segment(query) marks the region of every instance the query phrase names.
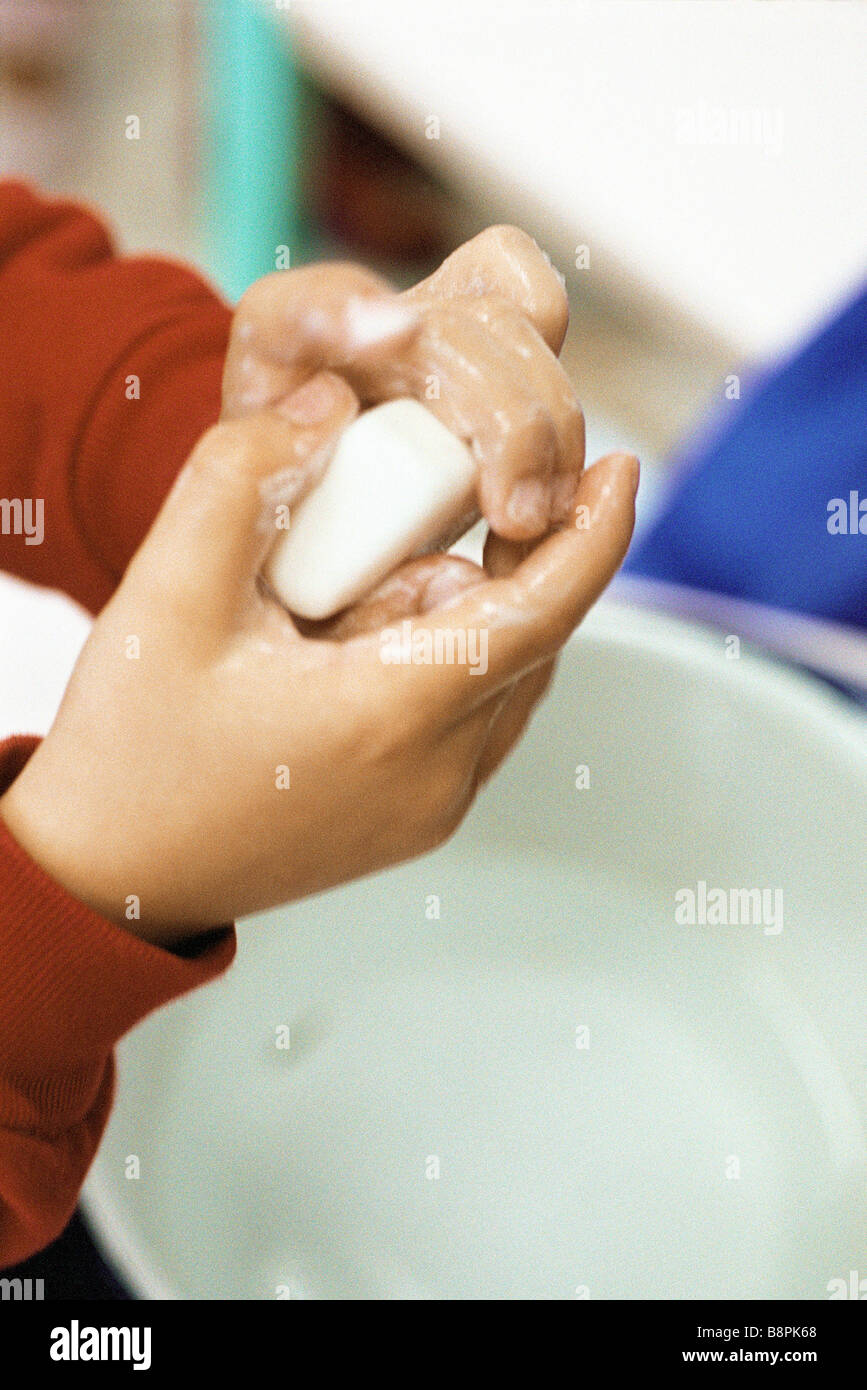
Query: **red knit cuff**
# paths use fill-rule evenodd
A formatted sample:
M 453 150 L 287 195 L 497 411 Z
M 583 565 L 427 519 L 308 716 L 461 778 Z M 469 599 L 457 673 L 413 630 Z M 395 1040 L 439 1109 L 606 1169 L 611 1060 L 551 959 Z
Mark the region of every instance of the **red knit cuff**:
M 17 1077 L 34 1101 L 34 1086 L 40 1093 L 39 1110 L 67 1109 L 80 1082 L 87 1091 L 117 1040 L 154 1009 L 221 974 L 232 961 L 236 948 L 235 931 L 230 924 L 209 935 L 198 954 L 188 959 L 144 941 L 97 914 L 68 893 L 36 864 L 16 841 L 0 817 L 0 1076 Z M 38 744 L 38 737 L 16 736 L 0 744 L 0 793 L 14 780 Z

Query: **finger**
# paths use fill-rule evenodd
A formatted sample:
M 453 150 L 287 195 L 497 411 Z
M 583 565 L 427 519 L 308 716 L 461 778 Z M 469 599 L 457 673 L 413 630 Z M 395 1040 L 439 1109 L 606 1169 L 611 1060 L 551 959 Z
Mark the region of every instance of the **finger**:
M 439 737 L 429 751 L 425 767 L 425 784 L 432 789 L 438 809 L 441 828 L 446 835 L 454 829 L 466 813 L 480 784 L 480 770 L 493 727 L 511 695 L 508 688 L 499 692 L 482 706 Z
M 360 602 L 329 620 L 318 623 L 306 623 L 296 619 L 299 630 L 306 635 L 344 641 L 366 633 L 377 632 L 403 619 L 431 612 L 452 603 L 470 589 L 486 581 L 485 571 L 470 561 L 457 556 L 434 554 L 412 560 L 401 566 Z
M 532 552 L 533 543 L 526 541 L 514 542 L 499 535 L 493 531 L 489 531 L 485 541 L 483 553 L 483 566 L 487 575 L 492 578 L 506 577 L 511 575 L 521 562 Z
M 497 339 L 464 303 L 433 305 L 427 312 L 423 329 L 399 365 L 392 363 L 387 375 L 353 383 L 362 395 L 408 394 L 423 399 L 425 406 L 470 447 L 478 465 L 478 499 L 492 528 L 513 539 L 534 539 L 550 528 L 553 486 L 560 461 L 560 439 L 544 395 L 534 390 L 520 356 L 508 344 Z M 439 387 L 433 399 L 428 399 L 425 385 L 434 379 Z M 538 348 L 549 353 L 537 336 Z
M 413 621 L 410 647 L 414 651 L 473 650 L 476 661 L 437 662 L 393 660 L 392 678 L 398 689 L 412 690 L 419 703 L 448 722 L 460 720 L 499 689 L 553 658 L 610 581 L 625 555 L 634 525 L 634 500 L 639 470 L 637 458 L 613 453 L 584 472 L 576 497 L 576 519 L 583 524 L 561 528 L 537 546 L 510 577 L 494 579 L 476 588 L 445 613 Z
M 563 280 L 537 243 L 518 227 L 499 225 L 489 228 L 461 246 L 429 277 L 403 294 L 410 301 L 436 296 L 448 298 L 496 293 L 510 300 L 528 317 L 554 353 L 559 353 L 568 326 L 569 306 Z
M 469 800 L 494 773 L 520 738 L 535 708 L 549 687 L 557 663 L 551 660 L 516 682 L 501 689 L 455 726 L 440 745 L 467 768 L 464 789 Z
M 380 277 L 360 267 L 342 263 L 325 263 L 286 272 L 275 272 L 257 281 L 243 296 L 236 309 L 223 386 L 223 418 L 234 418 L 259 412 L 300 386 L 305 379 L 322 369 L 340 372 L 348 363 L 371 364 L 386 362 L 420 331 L 420 315 Z
M 492 529 L 512 539 L 537 539 L 564 517 L 584 464 L 584 426 L 582 413 L 565 372 L 532 325 L 513 305 L 499 296 L 482 296 L 432 304 L 427 308 L 422 330 L 405 352 L 387 362 L 347 367 L 347 375 L 361 399 L 381 399 L 397 395 L 415 396 L 471 449 L 478 463 L 478 501 Z M 433 381 L 438 389 L 432 397 L 428 388 Z
M 553 422 L 557 441 L 556 471 L 547 489 L 545 479 L 532 470 L 509 489 L 498 477 L 485 478 L 488 494 L 482 498 L 484 512 L 496 530 L 503 532 L 494 519 L 502 513 L 522 516 L 530 527 L 537 525 L 540 518 L 547 522 L 536 530 L 528 530 L 528 539 L 566 519 L 584 465 L 585 445 L 584 416 L 570 379 L 558 359 L 531 324 L 512 304 L 498 296 L 481 296 L 471 302 L 472 311 L 492 337 L 514 357 L 517 370 L 526 386 L 544 405 Z
M 322 374 L 276 408 L 246 419 L 222 422 L 204 434 L 180 473 L 135 561 L 138 577 L 165 594 L 175 606 L 184 602 L 210 621 L 234 615 L 240 598 L 252 592 L 255 579 L 286 518 L 286 512 L 318 479 L 341 432 L 358 411 L 358 402 L 347 383 L 337 376 Z
M 487 781 L 500 766 L 522 735 L 536 707 L 549 689 L 557 662 L 553 660 L 545 663 L 518 681 L 509 698 L 492 722 L 485 748 L 479 763 L 477 777 L 479 786 Z
M 553 660 L 543 664 L 518 680 L 511 689 L 510 698 L 492 724 L 487 744 L 479 766 L 479 786 L 491 777 L 520 738 L 536 706 L 545 694 L 550 684 L 556 664 Z M 484 548 L 483 562 L 486 573 L 493 577 L 510 576 L 532 549 L 531 544 L 510 542 L 490 531 Z

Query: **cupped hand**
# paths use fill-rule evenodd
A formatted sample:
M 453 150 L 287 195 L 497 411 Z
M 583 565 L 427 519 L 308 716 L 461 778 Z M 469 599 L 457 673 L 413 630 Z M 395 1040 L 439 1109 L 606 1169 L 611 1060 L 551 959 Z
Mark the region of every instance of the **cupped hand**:
M 152 941 L 172 946 L 219 923 L 315 892 L 416 855 L 439 844 L 458 826 L 478 787 L 512 746 L 544 682 L 552 659 L 617 569 L 631 536 L 638 462 L 628 455 L 611 455 L 583 473 L 563 522 L 529 551 L 498 539 L 505 552 L 488 558 L 495 578 L 465 561 L 439 556 L 411 562 L 329 630 L 306 636 L 263 588 L 257 576 L 273 538 L 272 497 L 309 475 L 358 406 L 357 394 L 340 375 L 320 371 L 316 384 L 281 391 L 263 410 L 217 424 L 197 445 L 112 600 L 100 615 L 81 654 L 54 725 L 0 802 L 0 811 L 24 849 L 70 892 L 113 921 Z M 398 618 L 431 651 L 437 634 L 456 641 L 484 634 L 485 664 L 385 660 L 381 629 Z
M 498 536 L 513 541 L 536 540 L 568 515 L 584 462 L 584 420 L 573 387 L 557 358 L 568 324 L 568 301 L 560 278 L 536 243 L 516 227 L 494 226 L 457 249 L 432 276 L 400 295 L 373 273 L 350 263 L 328 263 L 271 274 L 253 285 L 237 306 L 224 377 L 224 419 L 231 419 L 274 408 L 302 384 L 324 371 L 338 373 L 352 388 L 361 407 L 404 395 L 417 398 L 470 446 L 479 466 L 479 509 Z M 299 495 L 311 487 L 323 465 L 315 459 L 309 474 L 298 478 Z

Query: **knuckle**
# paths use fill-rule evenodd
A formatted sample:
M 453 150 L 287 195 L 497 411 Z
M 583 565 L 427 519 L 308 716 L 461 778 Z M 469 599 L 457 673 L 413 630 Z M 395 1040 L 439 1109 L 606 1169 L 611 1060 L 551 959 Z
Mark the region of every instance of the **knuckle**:
M 499 224 L 480 234 L 486 238 L 493 251 L 513 263 L 518 262 L 527 274 L 532 286 L 532 304 L 528 307 L 536 321 L 544 326 L 545 336 L 559 345 L 565 336 L 569 317 L 569 303 L 565 285 L 548 256 L 533 238 L 520 228 L 509 224 Z
M 322 272 L 340 280 L 347 293 L 377 296 L 383 293 L 394 293 L 393 288 L 385 278 L 368 268 L 351 261 L 329 262 Z
M 540 249 L 532 237 L 521 228 L 513 224 L 504 223 L 491 225 L 481 233 L 479 240 L 496 252 L 506 255 L 510 258 L 518 258 L 522 260 L 533 260 L 541 255 Z
M 252 283 L 243 293 L 237 303 L 235 310 L 233 324 L 236 335 L 244 332 L 244 325 L 256 320 L 264 307 L 273 297 L 276 287 L 285 283 L 287 276 L 294 272 L 288 271 L 272 271 Z
M 531 326 L 517 305 L 504 294 L 495 290 L 489 290 L 466 301 L 465 308 L 479 320 L 495 329 L 508 330 L 514 337 L 525 339 L 530 336 Z

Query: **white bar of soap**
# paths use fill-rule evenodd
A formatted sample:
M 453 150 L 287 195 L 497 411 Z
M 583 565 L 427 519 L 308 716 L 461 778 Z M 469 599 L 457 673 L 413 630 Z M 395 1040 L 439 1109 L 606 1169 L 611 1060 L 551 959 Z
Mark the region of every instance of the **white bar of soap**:
M 397 399 L 365 411 L 343 432 L 321 482 L 291 512 L 288 528 L 275 545 L 265 566 L 265 578 L 288 609 L 302 618 L 325 619 L 358 600 L 404 560 L 430 550 L 473 509 L 477 469 L 470 449 L 415 399 Z

